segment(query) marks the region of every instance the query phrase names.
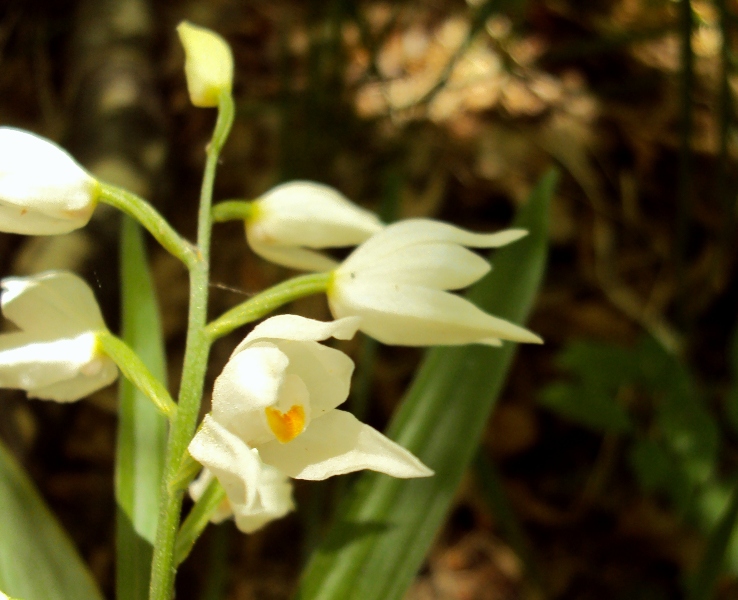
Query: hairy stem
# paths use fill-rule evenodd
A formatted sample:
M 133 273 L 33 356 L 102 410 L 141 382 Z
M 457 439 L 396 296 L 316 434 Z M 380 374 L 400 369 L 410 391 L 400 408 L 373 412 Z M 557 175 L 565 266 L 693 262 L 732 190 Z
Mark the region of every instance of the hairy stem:
M 220 98 L 217 121 L 212 139 L 207 149 L 207 157 L 200 199 L 198 222 L 197 259 L 190 268 L 190 299 L 187 336 L 177 415 L 172 424 L 167 449 L 158 527 L 154 550 L 150 591 L 150 600 L 170 600 L 173 594 L 176 565 L 174 561 L 174 547 L 179 524 L 184 490 L 169 485 L 169 481 L 179 473 L 181 462 L 194 433 L 200 406 L 211 340 L 205 329 L 207 310 L 212 219 L 211 212 L 213 187 L 218 158 L 232 125 L 234 113 L 233 101 L 231 95 L 224 92 Z

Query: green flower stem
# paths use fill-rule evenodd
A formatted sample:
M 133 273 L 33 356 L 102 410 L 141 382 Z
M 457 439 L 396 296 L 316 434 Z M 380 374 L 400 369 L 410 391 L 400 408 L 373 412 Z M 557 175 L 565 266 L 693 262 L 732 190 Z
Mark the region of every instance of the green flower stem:
M 211 339 L 205 329 L 209 283 L 210 244 L 212 223 L 211 212 L 213 185 L 220 152 L 230 131 L 234 115 L 233 99 L 228 92 L 222 92 L 219 101 L 218 116 L 212 140 L 207 149 L 206 163 L 201 191 L 198 219 L 197 259 L 190 268 L 190 297 L 187 338 L 177 414 L 172 424 L 167 448 L 159 518 L 154 550 L 150 591 L 150 600 L 172 600 L 176 567 L 174 560 L 174 545 L 179 524 L 184 491 L 180 489 L 170 491 L 169 483 L 178 473 L 188 445 L 194 433 L 199 412 Z
M 122 188 L 101 182 L 98 200 L 114 207 L 129 215 L 141 224 L 167 251 L 180 260 L 191 270 L 197 260 L 197 252 L 190 242 L 181 237 L 157 211 L 144 199 Z
M 212 515 L 226 497 L 226 492 L 217 479 L 213 478 L 186 518 L 177 535 L 175 547 L 175 564 L 179 565 L 187 558 L 195 542 L 207 525 Z
M 228 311 L 207 325 L 206 331 L 212 341 L 229 333 L 240 326 L 253 322 L 272 312 L 277 308 L 296 299 L 326 291 L 332 278 L 332 271 L 295 277 L 272 287 L 254 296 L 248 300 Z
M 253 202 L 238 200 L 229 200 L 218 203 L 214 206 L 212 212 L 212 217 L 214 222 L 223 222 L 235 220 L 239 220 L 246 221 L 254 214 L 254 207 Z
M 166 388 L 149 370 L 134 350 L 121 339 L 106 330 L 102 330 L 96 333 L 97 340 L 105 354 L 113 360 L 127 379 L 147 397 L 151 400 L 158 410 L 171 420 L 177 412 L 177 407 Z

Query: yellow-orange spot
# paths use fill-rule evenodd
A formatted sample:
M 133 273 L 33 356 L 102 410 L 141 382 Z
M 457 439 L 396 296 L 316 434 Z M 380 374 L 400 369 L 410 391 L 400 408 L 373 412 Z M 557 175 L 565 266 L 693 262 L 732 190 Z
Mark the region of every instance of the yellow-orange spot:
M 265 412 L 268 424 L 270 428 L 279 442 L 284 443 L 288 442 L 295 438 L 303 431 L 305 423 L 305 412 L 302 405 L 293 405 L 287 412 L 283 413 L 277 409 L 270 407 L 265 407 Z

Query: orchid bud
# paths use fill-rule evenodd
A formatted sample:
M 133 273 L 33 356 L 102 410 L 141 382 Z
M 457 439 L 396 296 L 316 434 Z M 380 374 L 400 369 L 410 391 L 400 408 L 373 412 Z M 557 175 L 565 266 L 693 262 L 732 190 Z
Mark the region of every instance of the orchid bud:
M 88 223 L 96 206 L 99 192 L 99 183 L 88 173 L 64 150 L 49 140 L 22 130 L 8 127 L 0 127 L 0 231 L 31 235 L 44 235 L 63 234 L 82 227 Z
M 233 72 L 233 58 L 230 47 L 222 37 L 208 29 L 184 21 L 177 26 L 177 31 L 185 51 L 185 72 L 188 90 L 192 104 L 199 107 L 217 107 L 221 93 L 230 94 L 232 88 Z

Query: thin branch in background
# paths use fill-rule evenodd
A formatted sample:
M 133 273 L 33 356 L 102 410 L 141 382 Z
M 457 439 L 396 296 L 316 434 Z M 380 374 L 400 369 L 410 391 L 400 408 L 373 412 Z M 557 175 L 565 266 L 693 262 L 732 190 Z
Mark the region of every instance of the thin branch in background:
M 447 84 L 457 64 L 470 48 L 477 35 L 484 30 L 487 20 L 493 15 L 502 12 L 510 4 L 509 0 L 489 0 L 478 8 L 472 17 L 469 30 L 465 39 L 449 59 L 435 84 L 420 98 L 405 106 L 397 108 L 395 112 L 402 112 L 420 106 L 428 105 Z M 517 3 L 513 0 L 513 4 Z

